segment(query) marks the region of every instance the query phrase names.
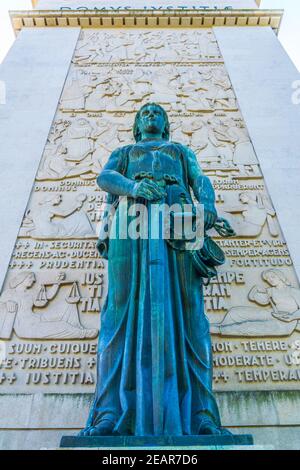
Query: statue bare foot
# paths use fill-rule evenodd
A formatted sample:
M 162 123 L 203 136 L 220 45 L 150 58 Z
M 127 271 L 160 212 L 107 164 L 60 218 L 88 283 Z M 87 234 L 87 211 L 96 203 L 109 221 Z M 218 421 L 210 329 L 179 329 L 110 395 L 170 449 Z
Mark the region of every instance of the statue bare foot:
M 107 419 L 103 419 L 96 425 L 87 427 L 81 431 L 80 430 L 79 436 L 84 437 L 106 436 L 110 436 L 114 435 L 114 432 L 113 432 L 115 425 L 113 422 Z
M 232 436 L 232 434 L 228 429 L 220 427 L 213 422 L 210 418 L 203 418 L 201 421 L 198 432 L 198 435 L 225 435 Z
M 85 428 L 79 431 L 81 432 L 78 433 L 78 437 L 84 437 L 89 436 L 89 432 L 91 428 L 92 427 L 88 427 L 86 428 Z

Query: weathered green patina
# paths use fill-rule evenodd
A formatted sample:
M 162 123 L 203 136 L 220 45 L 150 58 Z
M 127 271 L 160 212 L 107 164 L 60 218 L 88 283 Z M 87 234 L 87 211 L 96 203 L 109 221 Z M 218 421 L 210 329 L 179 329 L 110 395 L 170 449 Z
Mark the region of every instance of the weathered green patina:
M 202 286 L 203 279 L 209 279 L 215 275 L 215 266 L 224 263 L 225 259 L 221 249 L 205 234 L 203 248 L 196 250 L 186 250 L 186 245 L 170 238 L 123 238 L 117 229 L 116 236 L 107 238 L 100 236 L 98 247 L 100 254 L 108 259 L 109 290 L 101 316 L 101 324 L 98 353 L 98 378 L 94 401 L 86 428 L 81 432 L 82 436 L 116 435 L 155 436 L 174 436 L 208 434 L 213 435 L 228 434 L 228 430 L 222 429 L 217 405 L 212 390 L 212 360 L 209 324 L 204 309 Z M 151 103 L 142 107 L 137 114 L 134 127 L 135 144 L 116 149 L 98 177 L 97 182 L 101 189 L 109 193 L 109 201 L 116 210 L 113 217 L 114 224 L 121 218 L 121 202 L 127 196 L 128 208 L 139 202 L 148 208 L 148 223 L 153 223 L 154 206 L 163 203 L 193 204 L 190 188 L 195 197 L 204 207 L 204 220 L 205 232 L 214 227 L 224 236 L 231 236 L 233 232 L 227 222 L 217 217 L 214 190 L 209 180 L 202 172 L 195 155 L 187 146 L 169 140 L 169 124 L 167 115 L 161 106 Z M 109 217 L 107 212 L 105 222 L 107 230 Z

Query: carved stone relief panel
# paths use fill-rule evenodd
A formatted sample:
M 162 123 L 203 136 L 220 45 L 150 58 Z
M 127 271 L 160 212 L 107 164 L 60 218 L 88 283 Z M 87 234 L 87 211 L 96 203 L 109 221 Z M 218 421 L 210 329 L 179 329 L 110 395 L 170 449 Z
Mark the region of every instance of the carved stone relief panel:
M 193 112 L 221 110 L 232 111 L 237 109 L 237 103 L 227 74 L 223 64 L 190 64 L 186 65 L 176 64 L 165 64 L 161 62 L 154 64 L 120 64 L 85 67 L 73 66 L 61 99 L 60 110 L 67 112 L 105 112 L 119 112 L 123 113 L 136 111 L 145 103 L 150 101 L 162 104 L 168 112 Z
M 112 151 L 117 147 L 133 143 L 132 127 L 134 119 L 134 113 L 87 112 L 83 115 L 78 113 L 64 113 L 59 113 L 51 131 L 37 176 L 37 181 L 58 180 L 79 177 L 83 180 L 94 179 L 101 169 Z M 217 176 L 222 178 L 249 179 L 261 179 L 262 177 L 254 150 L 241 116 L 238 112 L 227 113 L 223 112 L 207 113 L 169 112 L 172 140 L 180 142 L 190 146 L 197 155 L 203 171 L 209 176 Z
M 84 115 L 80 115 L 76 113 L 70 114 L 58 114 L 50 134 L 37 176 L 37 181 L 60 180 L 79 177 L 83 180 L 94 180 L 96 175 L 98 174 L 111 153 L 116 147 L 124 145 L 132 140 L 132 116 L 120 117 L 106 113 L 88 113 Z
M 111 63 L 130 62 L 134 63 L 143 62 L 163 62 L 167 63 L 178 62 L 185 62 L 218 61 L 222 60 L 219 48 L 212 30 L 208 29 L 189 31 L 170 30 L 116 31 L 112 35 L 110 30 L 99 31 L 91 30 L 86 30 L 82 31 L 81 36 L 74 58 L 73 62 L 79 65 L 87 65 L 110 62 Z
M 237 180 L 261 179 L 262 177 L 256 155 L 243 120 L 239 112 L 226 113 L 222 111 L 208 114 L 190 113 L 171 114 L 172 122 L 171 130 L 172 132 L 172 139 L 190 146 L 197 156 L 202 169 L 207 176 L 216 176 L 222 178 L 233 178 Z
M 0 338 L 6 342 L 7 359 L 1 364 L 0 377 L 1 391 L 25 393 L 29 391 L 63 392 L 89 389 L 95 382 L 95 361 L 96 343 L 99 327 L 99 315 L 106 292 L 105 278 L 106 266 L 98 257 L 95 248 L 95 244 L 92 240 L 39 241 L 19 239 L 12 257 L 10 268 L 0 300 Z
M 190 146 L 196 154 L 203 171 L 213 182 L 219 216 L 227 218 L 235 229 L 236 236 L 225 241 L 212 232 L 227 255 L 227 261 L 211 284 L 205 287 L 206 312 L 211 322 L 214 359 L 214 382 L 216 390 L 275 390 L 298 389 L 300 380 L 300 288 L 275 210 L 269 197 L 259 165 L 212 30 L 88 30 L 82 31 L 67 80 L 39 167 L 0 298 L 0 340 L 4 341 L 8 357 L 0 366 L 0 392 L 24 393 L 28 392 L 81 393 L 94 391 L 97 342 L 101 311 L 107 290 L 106 264 L 97 254 L 95 243 L 103 212 L 106 195 L 96 186 L 96 178 L 114 148 L 133 143 L 132 128 L 135 113 L 145 102 L 156 101 L 167 110 L 171 124 L 171 139 Z

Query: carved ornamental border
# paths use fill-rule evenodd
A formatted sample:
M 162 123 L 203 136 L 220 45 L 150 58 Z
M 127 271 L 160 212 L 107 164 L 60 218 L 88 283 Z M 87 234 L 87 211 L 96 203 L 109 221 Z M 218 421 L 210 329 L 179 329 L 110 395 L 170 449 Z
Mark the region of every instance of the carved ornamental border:
M 215 26 L 260 26 L 264 27 L 269 26 L 273 28 L 276 33 L 278 33 L 283 15 L 283 10 L 200 10 L 164 10 L 156 11 L 134 10 L 102 11 L 88 10 L 83 11 L 73 10 L 64 11 L 50 10 L 34 10 L 32 11 L 11 11 L 10 14 L 13 27 L 16 33 L 25 27 L 71 27 L 94 28 L 141 28 L 145 27 L 150 28 L 199 28 L 203 27 L 207 28 Z

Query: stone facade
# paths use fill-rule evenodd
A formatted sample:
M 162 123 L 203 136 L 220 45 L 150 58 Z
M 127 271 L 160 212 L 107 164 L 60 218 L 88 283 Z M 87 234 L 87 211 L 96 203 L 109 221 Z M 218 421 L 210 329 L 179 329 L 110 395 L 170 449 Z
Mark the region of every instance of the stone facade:
M 32 13 L 13 12 L 12 17 L 16 31 L 22 30 L 0 73 L 21 94 L 19 58 L 33 67 L 25 101 L 8 96 L 8 106 L 3 108 L 6 136 L 7 157 L 13 164 L 1 178 L 6 200 L 0 211 L 1 218 L 6 217 L 11 200 L 11 216 L 1 258 L 3 286 L 0 301 L 0 336 L 5 358 L 0 369 L 0 445 L 4 448 L 33 448 L 56 447 L 62 434 L 76 432 L 84 425 L 95 384 L 95 357 L 100 314 L 107 289 L 106 263 L 97 256 L 95 242 L 106 196 L 95 185 L 95 179 L 113 149 L 132 142 L 131 131 L 135 112 L 147 101 L 159 102 L 170 116 L 172 140 L 188 144 L 196 153 L 204 173 L 211 178 L 216 192 L 218 213 L 229 219 L 236 231 L 236 238 L 222 241 L 214 234 L 227 255 L 227 264 L 219 270 L 218 278 L 205 288 L 207 314 L 211 322 L 214 358 L 214 384 L 224 425 L 239 433 L 253 433 L 256 444 L 278 448 L 296 448 L 300 424 L 299 407 L 300 359 L 300 288 L 298 279 L 297 246 L 291 218 L 286 217 L 283 201 L 293 201 L 297 212 L 297 189 L 290 162 L 285 165 L 291 185 L 284 196 L 278 197 L 279 172 L 277 161 L 285 151 L 292 162 L 297 150 L 296 125 L 291 132 L 292 142 L 284 148 L 288 132 L 280 134 L 282 121 L 297 118 L 297 106 L 280 114 L 271 131 L 274 114 L 267 115 L 271 100 L 276 110 L 285 110 L 286 98 L 266 88 L 267 103 L 257 103 L 256 88 L 263 85 L 270 69 L 280 90 L 293 76 L 291 65 L 272 30 L 279 26 L 281 14 L 275 11 L 263 14 L 253 2 L 232 2 L 236 8 L 224 10 L 223 1 L 215 12 L 195 9 L 192 16 L 175 8 L 173 17 L 181 20 L 175 28 L 167 13 L 144 12 L 145 23 L 138 23 L 139 12 L 108 12 L 111 25 L 104 22 L 104 11 L 91 11 L 93 1 L 86 2 L 91 10 L 79 13 L 73 1 L 71 15 L 82 28 L 72 28 L 66 12 L 59 10 L 60 5 L 68 6 L 68 2 L 58 2 L 51 29 L 46 3 L 41 0 Z M 265 131 L 263 138 L 259 132 L 253 104 L 259 105 Z M 247 12 L 247 27 L 239 25 L 237 8 L 254 7 Z M 267 63 L 268 53 L 277 50 L 277 62 Z M 10 120 L 15 113 L 21 118 L 18 127 L 13 128 Z M 234 18 L 236 27 L 222 28 L 229 18 Z M 279 76 L 278 67 L 285 63 L 286 76 Z M 134 18 L 134 24 L 126 28 L 126 19 Z M 43 60 L 47 46 L 47 68 Z M 251 27 L 250 17 L 258 19 Z M 102 23 L 92 24 L 92 17 Z M 163 17 L 169 21 L 163 28 Z M 18 188 L 12 188 L 17 178 Z M 59 23 L 64 17 L 68 24 Z

